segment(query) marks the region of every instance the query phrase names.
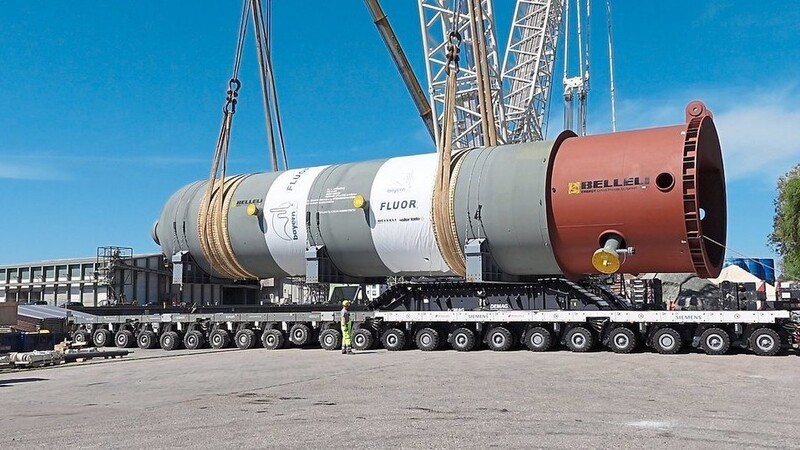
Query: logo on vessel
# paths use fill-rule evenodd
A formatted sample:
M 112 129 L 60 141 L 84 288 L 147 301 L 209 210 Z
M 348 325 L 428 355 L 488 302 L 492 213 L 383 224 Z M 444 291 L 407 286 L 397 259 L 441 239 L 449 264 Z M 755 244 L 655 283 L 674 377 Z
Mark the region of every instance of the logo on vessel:
M 398 176 L 386 189 L 386 193 L 394 194 L 403 193 L 409 191 L 414 182 L 414 175 L 413 170 L 407 170 L 398 175 Z
M 639 188 L 643 188 L 650 184 L 650 177 L 638 177 L 591 180 L 574 182 L 568 182 L 568 194 L 576 194 L 597 192 L 623 190 L 627 190 Z
M 295 241 L 299 239 L 298 234 L 297 212 L 292 202 L 284 202 L 278 206 L 270 209 L 271 217 L 272 230 L 280 239 L 288 241 Z
M 302 177 L 302 175 L 308 171 L 309 169 L 307 168 L 303 168 L 305 169 L 300 169 L 298 172 L 293 175 L 291 180 L 288 183 L 286 187 L 286 191 L 293 191 L 295 186 L 299 181 Z
M 380 205 L 379 210 L 384 211 L 394 210 L 411 209 L 417 209 L 417 201 L 414 199 L 404 199 L 406 200 L 401 200 L 381 202 Z
M 259 204 L 263 203 L 263 199 L 251 199 L 247 200 L 239 200 L 235 202 L 234 207 L 247 206 L 245 205 L 254 204 Z

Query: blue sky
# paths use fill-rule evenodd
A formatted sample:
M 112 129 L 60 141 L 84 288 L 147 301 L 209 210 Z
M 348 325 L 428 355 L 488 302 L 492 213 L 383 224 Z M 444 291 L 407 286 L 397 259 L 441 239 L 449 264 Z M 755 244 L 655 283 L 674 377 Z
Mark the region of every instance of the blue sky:
M 148 232 L 167 197 L 184 184 L 208 176 L 235 43 L 240 2 L 121 2 L 75 1 L 5 4 L 0 21 L 0 165 L 3 222 L 0 226 L 0 264 L 93 255 L 98 245 L 133 246 L 138 253 L 158 251 Z M 766 2 L 753 9 L 734 1 L 616 2 L 613 8 L 619 130 L 682 122 L 685 103 L 695 98 L 703 99 L 714 112 L 722 139 L 728 176 L 729 246 L 751 256 L 771 256 L 765 241 L 771 229 L 776 178 L 800 160 L 800 2 Z M 307 4 L 275 2 L 274 60 L 291 168 L 429 152 L 434 148 L 361 0 Z M 235 121 L 231 155 L 233 171 L 257 171 L 269 169 L 253 43 L 245 51 L 241 100 Z M 384 0 L 384 7 L 419 77 L 424 71 L 416 1 Z M 597 33 L 592 45 L 596 54 L 589 114 L 590 132 L 610 131 L 604 33 Z M 512 1 L 494 0 L 499 41 L 503 47 L 513 11 Z M 550 135 L 560 128 L 560 87 L 555 88 Z M 605 26 L 597 1 L 595 32 Z

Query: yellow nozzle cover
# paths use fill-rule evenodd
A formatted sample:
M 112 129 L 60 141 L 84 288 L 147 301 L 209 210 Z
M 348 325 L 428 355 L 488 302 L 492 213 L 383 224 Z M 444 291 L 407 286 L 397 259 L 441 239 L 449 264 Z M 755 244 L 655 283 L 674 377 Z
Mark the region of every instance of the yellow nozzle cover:
M 258 214 L 258 207 L 254 204 L 250 203 L 252 204 L 248 204 L 246 211 L 246 213 L 250 216 L 254 216 Z
M 616 273 L 619 269 L 621 264 L 619 256 L 616 252 L 610 251 L 604 248 L 600 248 L 593 253 L 592 260 L 592 264 L 595 269 L 604 274 L 611 274 Z
M 357 194 L 353 199 L 352 203 L 355 208 L 363 208 L 365 207 L 367 202 L 364 196 L 360 194 Z

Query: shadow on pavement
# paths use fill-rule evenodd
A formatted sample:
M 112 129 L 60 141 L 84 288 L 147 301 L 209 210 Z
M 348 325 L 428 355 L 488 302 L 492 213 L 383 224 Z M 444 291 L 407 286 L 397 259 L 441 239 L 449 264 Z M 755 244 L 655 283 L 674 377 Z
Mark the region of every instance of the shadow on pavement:
M 26 378 L 16 378 L 10 379 L 0 380 L 0 387 L 7 387 L 11 385 L 22 383 L 41 381 L 45 381 L 49 379 L 34 377 L 30 377 Z

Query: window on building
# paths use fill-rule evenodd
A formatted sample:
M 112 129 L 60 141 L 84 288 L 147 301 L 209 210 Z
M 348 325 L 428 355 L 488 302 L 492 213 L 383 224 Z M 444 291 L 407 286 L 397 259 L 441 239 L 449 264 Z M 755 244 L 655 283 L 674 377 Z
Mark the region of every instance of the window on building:
M 82 279 L 85 280 L 93 280 L 94 278 L 94 265 L 92 264 L 84 264 L 81 269 L 82 271 Z

